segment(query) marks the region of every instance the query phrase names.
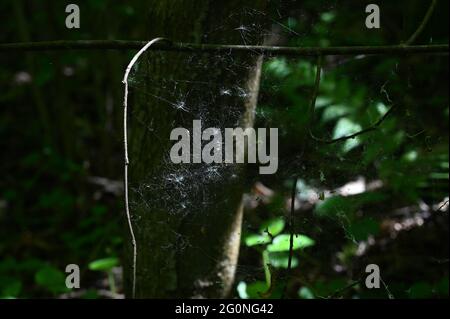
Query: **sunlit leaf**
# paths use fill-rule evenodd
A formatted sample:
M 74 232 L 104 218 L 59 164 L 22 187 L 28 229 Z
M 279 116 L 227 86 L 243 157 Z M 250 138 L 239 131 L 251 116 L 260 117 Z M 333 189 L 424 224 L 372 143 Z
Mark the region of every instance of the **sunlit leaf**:
M 351 120 L 347 118 L 341 118 L 337 123 L 334 129 L 333 136 L 334 139 L 352 135 L 362 130 L 361 124 L 356 123 Z M 347 152 L 358 146 L 361 143 L 357 137 L 348 140 L 344 143 L 343 148 L 343 152 Z
M 106 258 L 93 261 L 94 262 L 89 263 L 88 267 L 90 270 L 97 271 L 107 271 L 118 265 L 119 261 L 118 262 L 118 258 L 112 257 L 108 258 Z
M 267 234 L 262 235 L 258 234 L 249 234 L 251 235 L 247 235 L 244 240 L 246 245 L 247 246 L 251 247 L 251 246 L 267 244 L 268 242 L 269 244 L 271 240 L 269 235 Z
M 247 285 L 246 290 L 248 296 L 252 299 L 260 299 L 262 294 L 264 294 L 268 289 L 268 287 L 266 283 L 261 281 L 257 281 L 253 283 Z
M 274 58 L 267 62 L 266 65 L 266 70 L 270 73 L 279 78 L 283 78 L 287 76 L 291 73 L 291 71 L 287 62 L 284 58 Z
M 283 234 L 274 238 L 273 242 L 267 248 L 269 252 L 281 252 L 290 250 L 290 234 Z M 316 243 L 314 240 L 306 236 L 297 234 L 298 235 L 294 235 L 293 246 L 293 250 L 301 249 L 312 246 Z
M 279 234 L 283 231 L 285 224 L 285 222 L 283 218 L 275 218 L 263 223 L 261 227 L 260 226 L 260 231 L 263 233 L 267 231 L 268 231 L 270 235 L 275 236 Z
M 332 105 L 326 108 L 323 113 L 322 118 L 322 122 L 326 122 L 338 119 L 338 118 L 348 114 L 349 110 L 349 108 L 345 105 L 338 104 L 336 105 Z
M 298 294 L 301 299 L 314 299 L 314 295 L 312 291 L 307 287 L 302 287 L 301 289 L 300 287 Z
M 279 253 L 270 253 L 269 256 L 270 265 L 276 268 L 284 268 L 284 269 L 288 268 L 289 254 L 288 252 L 283 252 Z M 291 263 L 291 267 L 293 268 L 297 267 L 299 263 L 298 258 L 294 257 L 293 255 Z

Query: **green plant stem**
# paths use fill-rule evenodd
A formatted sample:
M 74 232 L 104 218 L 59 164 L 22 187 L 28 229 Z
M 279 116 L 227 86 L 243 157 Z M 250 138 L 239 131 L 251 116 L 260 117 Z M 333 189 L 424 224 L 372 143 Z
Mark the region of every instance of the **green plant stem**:
M 116 294 L 117 290 L 116 289 L 115 281 L 113 272 L 111 271 L 113 270 L 110 270 L 107 272 L 108 276 L 108 281 L 111 293 Z
M 269 287 L 270 289 L 271 283 L 271 273 L 269 265 L 270 263 L 269 254 L 267 250 L 265 249 L 262 254 L 264 267 L 265 277 L 266 283 L 268 288 Z

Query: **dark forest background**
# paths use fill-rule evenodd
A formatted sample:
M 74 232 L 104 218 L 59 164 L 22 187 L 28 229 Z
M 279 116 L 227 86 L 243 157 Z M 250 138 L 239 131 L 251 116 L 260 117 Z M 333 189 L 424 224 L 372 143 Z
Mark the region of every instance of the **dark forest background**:
M 357 132 L 373 124 L 395 104 L 395 108 L 376 130 L 341 143 L 325 144 L 312 138 L 302 150 L 307 153 L 305 162 L 296 163 L 293 154 L 298 148 L 298 137 L 311 122 L 305 115 L 314 85 L 316 59 L 268 56 L 264 63 L 256 127 L 280 127 L 280 158 L 284 159 L 279 176 L 258 178 L 247 196 L 239 264 L 232 298 L 278 298 L 287 280 L 287 298 L 448 298 L 449 227 L 448 218 L 448 134 L 449 116 L 448 93 L 448 55 L 410 55 L 400 56 L 348 57 L 328 57 L 324 60 L 323 75 L 318 96 L 313 135 L 322 138 L 337 138 Z M 123 298 L 122 272 L 124 244 L 127 239 L 123 200 L 123 142 L 122 129 L 123 73 L 134 51 L 0 52 L 0 140 L 2 177 L 0 181 L 0 298 L 50 297 Z M 272 1 L 273 10 L 280 9 L 274 24 L 288 30 L 282 44 L 296 46 L 394 45 L 406 41 L 421 21 L 431 1 L 380 1 L 382 29 L 367 30 L 364 26 L 366 1 L 304 1 Z M 81 30 L 70 30 L 65 27 L 67 1 L 15 1 L 0 1 L 0 42 L 107 39 L 146 40 L 149 8 L 144 1 L 133 0 L 122 2 L 103 0 L 76 1 L 81 10 Z M 415 44 L 448 44 L 448 1 L 439 1 L 433 16 Z M 295 246 L 292 274 L 288 279 L 284 276 L 289 252 L 285 244 L 288 233 L 286 222 L 293 174 L 298 175 L 296 225 L 299 241 Z M 384 284 L 381 289 L 366 289 L 363 280 L 366 264 L 379 264 Z M 65 265 L 74 263 L 81 266 L 81 290 L 69 291 L 65 286 Z

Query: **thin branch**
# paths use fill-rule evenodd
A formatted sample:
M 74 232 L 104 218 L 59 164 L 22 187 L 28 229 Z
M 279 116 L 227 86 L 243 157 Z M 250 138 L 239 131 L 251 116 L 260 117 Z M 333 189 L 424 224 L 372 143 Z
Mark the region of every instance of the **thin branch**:
M 437 0 L 432 0 L 432 1 L 421 23 L 418 27 L 417 29 L 406 42 L 405 45 L 410 45 L 415 42 L 417 38 L 418 38 L 425 28 L 431 17 L 435 9 L 437 2 Z
M 441 204 L 440 207 L 436 210 L 439 212 L 443 212 L 443 211 L 442 209 L 449 204 L 449 200 L 446 200 L 443 204 L 442 202 L 442 206 Z
M 289 47 L 267 46 L 228 45 L 212 44 L 175 43 L 167 40 L 152 46 L 149 50 L 186 52 L 198 51 L 203 52 L 227 52 L 231 53 L 240 52 L 245 52 L 255 54 L 280 55 L 305 56 L 334 55 L 359 55 L 364 54 L 368 55 L 391 54 L 412 54 L 441 53 L 448 54 L 449 44 L 433 45 L 407 46 L 403 45 L 383 46 L 364 46 L 342 47 Z M 5 52 L 38 51 L 79 50 L 137 50 L 143 47 L 148 41 L 101 40 L 90 40 L 68 41 L 61 41 L 28 42 L 16 43 L 6 43 L 0 44 L 0 53 Z
M 291 269 L 292 265 L 293 250 L 294 234 L 294 218 L 295 202 L 297 190 L 297 182 L 298 178 L 296 177 L 295 177 L 293 182 L 291 194 L 291 204 L 289 224 L 290 238 L 289 254 L 288 265 L 288 273 Z
M 136 238 L 133 227 L 129 203 L 128 178 L 128 168 L 129 164 L 128 147 L 128 130 L 127 126 L 128 114 L 128 77 L 134 65 L 143 53 L 145 52 L 155 44 L 167 41 L 163 38 L 155 38 L 143 46 L 138 53 L 136 53 L 129 63 L 125 71 L 123 80 L 124 88 L 123 117 L 124 152 L 124 195 L 126 215 L 130 234 L 133 251 L 132 278 L 132 298 L 134 299 L 136 295 L 137 266 L 137 256 L 138 254 Z
M 364 281 L 364 277 L 361 277 L 359 280 L 355 281 L 344 287 L 337 290 L 326 298 L 330 299 L 335 298 L 343 292 L 351 288 L 352 288 L 361 283 Z
M 294 238 L 294 224 L 295 218 L 294 214 L 295 208 L 295 201 L 297 193 L 297 188 L 298 176 L 295 176 L 293 182 L 291 193 L 291 204 L 290 209 L 289 224 L 288 222 L 290 236 L 289 241 L 289 250 L 288 263 L 286 273 L 286 282 L 282 294 L 281 299 L 284 299 L 287 288 L 287 284 L 291 274 L 293 254 Z M 313 117 L 314 113 L 315 106 L 320 84 L 321 72 L 323 59 L 323 55 L 319 55 L 317 59 L 316 74 L 315 82 L 310 106 L 309 114 Z
M 323 60 L 323 56 L 319 56 L 317 60 L 316 73 L 314 85 L 309 109 L 310 119 L 310 132 L 311 130 L 311 126 L 314 122 L 315 108 L 317 98 L 320 86 L 322 68 Z
M 288 264 L 286 273 L 287 275 L 286 282 L 282 295 L 282 299 L 284 299 L 285 293 L 287 288 L 287 284 L 288 280 L 290 277 L 292 266 L 293 253 L 294 239 L 294 220 L 295 202 L 297 191 L 297 185 L 298 177 L 294 177 L 294 179 L 291 192 L 291 207 L 290 207 L 289 228 L 290 236 L 289 249 Z
M 387 117 L 391 114 L 395 107 L 395 105 L 392 105 L 388 111 L 376 122 L 369 127 L 362 130 L 353 134 L 334 139 L 326 140 L 318 138 L 311 134 L 310 134 L 313 139 L 319 142 L 326 144 L 332 144 L 345 141 L 351 139 L 353 139 L 361 135 L 377 130 L 380 125 L 384 122 Z
M 359 280 L 355 281 L 344 287 L 340 289 L 339 289 L 329 296 L 328 295 L 328 299 L 334 298 L 341 294 L 343 292 L 347 290 L 356 286 L 364 281 L 365 277 L 363 276 L 361 276 L 361 277 Z M 384 280 L 380 277 L 380 279 L 387 293 L 389 299 L 395 299 L 394 295 L 392 294 Z

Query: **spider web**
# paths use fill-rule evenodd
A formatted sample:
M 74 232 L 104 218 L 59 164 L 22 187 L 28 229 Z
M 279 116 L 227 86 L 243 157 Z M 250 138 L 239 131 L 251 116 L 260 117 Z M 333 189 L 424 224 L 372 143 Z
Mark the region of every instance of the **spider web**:
M 130 195 L 129 205 L 133 227 L 140 233 L 147 228 L 141 223 L 153 210 L 166 212 L 166 219 L 160 220 L 153 227 L 169 227 L 171 233 L 160 247 L 152 247 L 177 254 L 187 249 L 195 249 L 197 245 L 179 231 L 179 224 L 185 222 L 201 231 L 208 226 L 188 222 L 200 213 L 215 217 L 211 211 L 227 202 L 220 188 L 225 189 L 230 185 L 240 184 L 249 193 L 246 197 L 246 214 L 242 228 L 243 234 L 257 232 L 264 219 L 280 216 L 287 220 L 289 211 L 287 190 L 294 176 L 299 178 L 294 231 L 314 238 L 319 253 L 313 255 L 325 258 L 350 279 L 353 269 L 346 269 L 339 259 L 341 248 L 349 243 L 359 247 L 370 246 L 371 239 L 362 240 L 355 237 L 353 226 L 359 218 L 372 213 L 366 206 L 379 201 L 378 197 L 361 200 L 359 195 L 379 189 L 384 185 L 373 172 L 372 165 L 376 156 L 395 159 L 401 156 L 387 146 L 376 151 L 369 146 L 381 139 L 383 134 L 393 134 L 395 149 L 404 142 L 405 136 L 415 136 L 410 142 L 420 147 L 428 141 L 419 120 L 413 119 L 401 123 L 402 131 L 395 130 L 400 123 L 397 119 L 387 118 L 374 133 L 336 143 L 322 143 L 311 135 L 327 140 L 353 134 L 370 126 L 386 114 L 391 106 L 405 103 L 401 98 L 403 92 L 412 92 L 415 85 L 411 79 L 415 71 L 400 59 L 389 58 L 390 64 L 385 62 L 383 57 L 327 57 L 322 75 L 314 116 L 308 113 L 313 93 L 317 60 L 312 58 L 265 57 L 257 110 L 250 114 L 256 127 L 278 127 L 280 132 L 279 170 L 275 176 L 259 176 L 254 166 L 231 164 L 173 164 L 170 158 L 169 131 L 180 126 L 191 130 L 192 120 L 201 120 L 202 129 L 213 127 L 221 131 L 243 125 L 243 119 L 248 115 L 243 107 L 257 92 L 249 88 L 247 77 L 255 70 L 256 54 L 238 54 L 234 52 L 182 52 L 146 51 L 134 66 L 129 77 L 130 95 L 129 109 L 130 153 L 130 168 L 134 170 L 128 183 Z M 255 10 L 246 9 L 231 15 L 223 26 L 204 35 L 205 39 L 226 28 L 238 34 L 242 45 L 251 45 L 263 39 L 306 36 L 310 29 L 302 34 L 283 19 L 276 21 Z M 263 279 L 266 268 L 261 260 L 260 252 L 242 245 L 240 261 L 236 270 L 237 281 L 249 282 Z M 338 202 L 325 211 L 332 216 L 324 221 L 317 207 L 323 207 L 324 200 L 336 196 L 347 197 L 345 204 Z M 265 198 L 250 191 L 258 181 L 273 189 L 276 195 Z M 332 247 L 322 247 L 334 236 L 336 245 Z M 426 175 L 431 168 L 424 167 L 415 173 Z M 366 65 L 367 74 L 359 74 L 362 65 Z M 437 193 L 441 196 L 442 185 L 435 185 Z M 364 89 L 357 85 L 362 79 L 367 84 Z M 341 97 L 335 94 L 338 89 L 344 92 Z M 320 10 L 331 10 L 335 5 L 331 5 Z M 214 258 L 204 251 L 205 259 Z M 246 170 L 244 179 L 241 172 L 244 166 Z M 385 70 L 376 70 L 382 63 Z M 330 169 L 330 161 L 337 164 Z M 167 270 L 172 267 L 168 259 Z M 271 205 L 276 207 L 268 214 Z M 205 74 L 212 80 L 205 81 Z M 277 200 L 283 203 L 274 205 Z

